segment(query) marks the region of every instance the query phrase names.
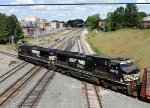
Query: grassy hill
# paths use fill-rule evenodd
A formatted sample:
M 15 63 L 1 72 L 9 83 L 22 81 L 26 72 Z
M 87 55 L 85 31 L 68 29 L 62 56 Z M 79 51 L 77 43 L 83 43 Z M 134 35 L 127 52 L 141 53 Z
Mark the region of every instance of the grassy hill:
M 141 72 L 143 72 L 143 68 L 146 67 L 150 66 L 150 29 L 143 30 L 131 29 L 120 29 L 120 30 L 113 32 L 95 32 L 93 31 L 88 34 L 87 40 L 92 47 L 96 52 L 100 54 L 105 55 L 116 57 L 128 57 L 134 60 L 135 64 L 141 69 Z

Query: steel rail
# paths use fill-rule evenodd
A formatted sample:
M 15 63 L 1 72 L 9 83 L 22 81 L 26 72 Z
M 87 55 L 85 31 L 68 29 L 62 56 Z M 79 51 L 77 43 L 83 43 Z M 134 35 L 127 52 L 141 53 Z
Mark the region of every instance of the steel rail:
M 74 34 L 71 39 L 67 41 L 68 45 L 65 49 L 67 51 L 69 51 L 75 43 L 75 42 L 81 33 L 82 30 L 81 30 L 76 34 L 75 38 L 74 36 L 73 38 Z M 71 43 L 71 40 L 73 40 L 73 43 Z
M 25 63 L 26 62 L 22 62 L 22 63 L 18 65 L 6 73 L 0 76 L 0 78 L 1 78 L 10 72 L 16 69 L 17 68 L 21 65 Z
M 93 87 L 96 94 L 96 95 L 100 108 L 103 108 L 102 101 L 101 102 L 102 98 L 100 94 L 99 92 L 98 94 L 99 89 L 95 86 L 97 85 L 92 84 Z M 90 108 L 90 103 L 88 93 L 87 83 L 88 84 L 87 82 L 84 82 L 85 89 L 87 100 L 88 108 Z M 80 40 L 80 44 L 83 52 L 85 55 L 86 53 L 84 49 L 83 44 L 82 45 Z M 78 47 L 79 49 L 79 44 Z M 80 48 L 79 51 L 81 50 Z
M 102 96 L 97 92 L 99 92 L 99 88 L 98 90 L 97 86 L 93 85 L 94 88 L 99 102 L 100 107 L 103 108 L 102 102 L 101 99 L 102 101 Z
M 12 75 L 19 71 L 18 70 L 19 70 L 28 64 L 27 62 L 24 62 L 6 73 L 4 74 L 0 77 L 0 83 L 2 82 L 11 76 Z M 17 70 L 14 69 L 19 68 Z M 14 70 L 15 70 L 15 71 Z M 13 71 L 14 71 L 14 72 Z M 12 73 L 11 73 L 12 72 Z M 10 73 L 10 74 L 9 74 Z
M 23 101 L 19 104 L 21 105 L 18 105 L 19 108 L 27 106 L 31 108 L 34 106 L 35 106 L 36 101 L 38 100 L 40 99 L 38 99 L 40 95 L 41 95 L 44 90 L 45 88 L 46 90 L 46 87 L 52 79 L 54 77 L 55 73 L 56 72 L 51 73 L 50 76 L 48 74 L 51 72 L 47 71 L 38 81 L 31 91 L 30 91 Z M 38 92 L 38 94 L 33 96 L 31 95 L 35 93 L 34 92 Z M 29 101 L 33 103 L 29 103 L 28 102 L 28 100 L 31 100 Z M 42 83 L 42 87 L 39 86 L 41 86 L 40 83 Z M 28 105 L 26 105 L 26 101 L 28 104 Z M 37 88 L 39 89 L 41 90 L 37 90 Z M 44 81 L 44 85 L 43 82 L 42 81 Z
M 17 58 L 17 55 L 6 52 L 2 51 L 0 51 L 0 53 L 6 55 Z
M 77 31 L 74 31 L 68 34 L 64 37 L 63 38 L 62 40 L 59 40 L 53 44 L 48 47 L 48 48 L 52 48 L 56 45 L 63 41 L 69 37 L 71 36 L 69 35 L 71 35 L 75 32 Z
M 87 101 L 88 107 L 89 108 L 90 108 L 90 104 L 89 99 L 87 88 L 87 83 L 85 82 L 83 82 L 85 88 L 84 88 Z
M 72 39 L 75 37 L 72 37 L 76 35 L 74 34 L 73 33 L 70 37 L 59 46 L 58 45 L 58 49 L 62 49 L 62 47 Z M 77 31 L 76 30 L 76 32 L 77 32 Z
M 14 83 L 9 87 L 6 89 L 8 90 L 6 90 L 1 94 L 0 95 L 0 106 L 4 105 L 4 103 L 6 103 L 9 98 L 10 100 L 10 98 L 15 92 L 19 91 L 19 90 L 25 83 L 29 81 L 29 79 L 30 79 L 38 72 L 42 69 L 41 67 L 37 66 L 34 67 L 24 75 L 20 78 Z

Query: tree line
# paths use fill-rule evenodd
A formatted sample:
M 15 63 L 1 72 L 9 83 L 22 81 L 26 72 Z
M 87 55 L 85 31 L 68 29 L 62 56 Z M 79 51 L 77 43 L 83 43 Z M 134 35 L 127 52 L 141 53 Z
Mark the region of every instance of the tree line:
M 23 38 L 23 35 L 21 26 L 16 16 L 12 14 L 13 15 L 8 16 L 5 14 L 0 13 L 0 44 L 6 44 L 10 42 L 11 36 L 14 36 L 15 43 L 19 40 Z
M 66 23 L 68 27 L 81 27 L 85 26 L 85 24 L 83 20 L 81 19 L 76 19 L 74 20 L 70 20 L 66 22 L 68 23 Z
M 136 4 L 126 4 L 126 5 L 125 9 L 124 7 L 119 7 L 113 12 L 111 12 L 107 13 L 107 18 L 102 21 L 99 14 L 95 14 L 91 16 L 88 16 L 86 22 L 86 26 L 92 29 L 97 28 L 98 28 L 98 23 L 99 21 L 104 22 L 103 26 L 106 32 L 107 31 L 114 31 L 121 28 L 137 28 L 141 27 L 142 23 L 143 16 L 144 17 L 145 17 L 148 15 L 144 12 L 139 12 Z

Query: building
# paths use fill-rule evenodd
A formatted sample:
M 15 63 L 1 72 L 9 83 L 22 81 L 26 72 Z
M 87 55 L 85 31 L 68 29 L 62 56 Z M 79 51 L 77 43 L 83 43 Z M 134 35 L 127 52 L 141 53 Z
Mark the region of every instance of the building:
M 34 36 L 36 33 L 36 23 L 31 21 L 23 21 L 19 23 L 21 24 L 24 36 Z
M 61 22 L 60 23 L 60 28 L 61 30 L 65 28 L 65 23 Z
M 51 29 L 53 30 L 57 30 L 61 27 L 60 26 L 59 22 L 51 22 Z
M 65 27 L 65 23 L 57 21 L 49 22 L 46 21 L 48 20 L 36 17 L 25 17 L 27 18 L 18 19 L 20 22 L 23 29 L 23 32 L 25 36 L 34 36 L 38 34 L 50 33 L 51 31 L 55 31 L 64 29 Z
M 45 29 L 45 23 L 48 21 L 45 19 L 40 19 L 40 25 L 39 23 L 40 33 L 45 32 L 46 32 Z
M 146 16 L 148 17 L 144 17 L 143 20 L 143 27 L 146 28 L 150 28 L 150 16 Z
M 51 22 L 47 22 L 46 24 L 45 22 L 45 30 L 48 34 L 51 30 Z
M 41 33 L 45 32 L 45 23 L 47 22 L 46 19 L 42 19 L 37 17 L 25 17 L 27 18 L 18 19 L 20 22 L 23 29 L 23 32 L 25 36 L 29 36 Z

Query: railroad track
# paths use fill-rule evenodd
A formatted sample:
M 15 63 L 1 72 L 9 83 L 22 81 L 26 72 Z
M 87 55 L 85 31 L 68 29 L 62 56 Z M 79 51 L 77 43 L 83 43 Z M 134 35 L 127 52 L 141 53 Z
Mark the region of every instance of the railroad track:
M 9 99 L 11 99 L 11 97 L 14 97 L 12 96 L 16 94 L 15 93 L 19 92 L 24 85 L 36 74 L 42 69 L 42 67 L 36 66 L 33 67 L 33 68 L 20 78 L 15 82 L 1 94 L 0 95 L 0 105 L 1 107 L 6 105 Z
M 49 48 L 54 48 L 55 45 L 59 44 L 61 45 L 58 45 L 57 49 L 63 49 L 64 46 L 65 47 L 66 44 L 70 43 L 72 39 L 76 37 L 81 31 L 82 30 L 77 30 L 72 33 L 68 34 L 68 36 L 67 36 L 60 41 L 57 42 L 50 46 Z M 67 49 L 65 48 L 64 48 L 65 51 Z M 66 47 L 68 48 L 68 44 Z
M 41 77 L 37 83 L 33 88 L 32 90 L 31 88 L 31 90 L 28 94 L 18 106 L 19 108 L 30 107 L 31 108 L 37 106 L 37 104 L 41 98 L 42 96 L 42 95 L 48 86 L 53 77 L 54 77 L 55 73 L 56 72 L 50 72 L 48 69 L 47 72 Z
M 82 87 L 84 91 L 84 95 L 86 96 L 87 103 L 87 107 L 90 108 L 103 108 L 102 101 L 102 97 L 100 93 L 100 90 L 96 85 L 87 83 L 88 82 L 82 82 L 83 86 L 84 87 Z M 82 51 L 85 55 L 86 54 L 85 50 L 83 46 L 83 45 L 79 39 L 81 38 L 79 36 L 78 41 L 78 47 L 77 45 L 79 53 L 82 53 Z M 79 43 L 80 41 L 80 45 L 79 47 Z
M 103 108 L 101 97 L 101 95 L 99 93 L 99 89 L 97 88 L 98 87 L 92 84 L 88 84 L 87 82 L 83 82 L 83 86 L 84 84 L 83 89 L 85 91 L 85 95 L 87 100 L 87 107 L 90 108 Z
M 0 53 L 5 55 L 10 56 L 16 58 L 17 58 L 17 55 L 6 52 L 2 51 L 0 51 Z
M 82 30 L 81 30 L 76 34 L 77 35 L 73 37 L 66 43 L 68 44 L 66 48 L 65 49 L 66 51 L 70 51 L 71 49 L 74 45 L 78 39 L 81 34 Z
M 12 69 L 1 76 L 0 77 L 0 83 L 7 79 L 8 78 L 12 75 L 19 71 L 19 70 L 24 67 L 29 63 L 25 62 L 22 62 L 22 63 L 18 65 Z

